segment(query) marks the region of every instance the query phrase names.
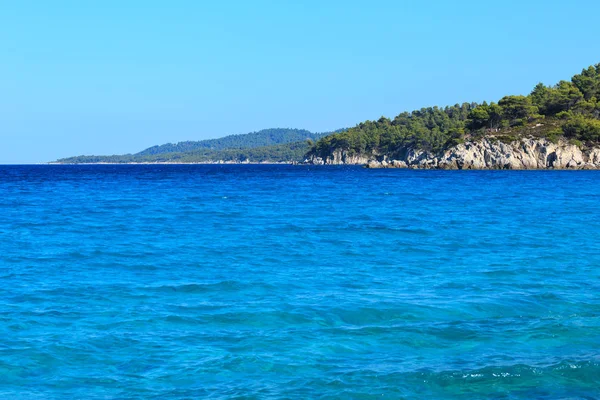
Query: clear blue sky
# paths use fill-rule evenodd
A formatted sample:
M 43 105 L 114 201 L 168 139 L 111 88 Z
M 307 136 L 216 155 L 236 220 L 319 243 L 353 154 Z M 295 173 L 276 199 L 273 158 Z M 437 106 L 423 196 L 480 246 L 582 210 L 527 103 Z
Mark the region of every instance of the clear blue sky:
M 452 104 L 465 101 L 497 100 L 505 94 L 527 94 L 539 80 L 550 85 L 581 71 L 583 67 L 600 62 L 600 43 L 597 32 L 600 1 L 579 1 L 390 1 L 314 0 L 307 1 L 95 0 L 21 0 L 1 2 L 0 14 L 0 163 L 44 162 L 71 155 L 133 153 L 155 144 L 217 137 L 272 127 L 295 127 L 318 131 L 331 130 L 425 106 Z

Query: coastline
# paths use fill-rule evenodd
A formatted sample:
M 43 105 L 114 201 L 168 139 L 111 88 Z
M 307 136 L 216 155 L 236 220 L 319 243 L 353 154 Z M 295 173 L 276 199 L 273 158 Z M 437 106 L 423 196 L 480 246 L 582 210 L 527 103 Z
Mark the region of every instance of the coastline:
M 415 149 L 407 149 L 395 154 L 359 154 L 343 149 L 333 149 L 326 155 L 307 154 L 305 161 L 238 161 L 228 160 L 189 162 L 168 161 L 146 162 L 101 162 L 79 163 L 49 162 L 45 165 L 295 165 L 330 166 L 353 165 L 371 169 L 388 168 L 458 170 L 600 170 L 600 147 L 583 147 L 563 139 L 554 141 L 544 138 L 532 138 L 506 143 L 485 138 L 477 141 L 469 141 L 449 148 L 438 153 Z

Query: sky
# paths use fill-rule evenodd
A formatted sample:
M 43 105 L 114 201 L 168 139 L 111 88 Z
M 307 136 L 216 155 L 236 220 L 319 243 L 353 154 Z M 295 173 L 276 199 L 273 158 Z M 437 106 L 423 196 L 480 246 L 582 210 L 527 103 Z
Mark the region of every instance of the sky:
M 600 61 L 600 42 L 597 37 L 597 17 L 600 13 L 600 1 L 485 1 L 315 0 L 300 1 L 106 0 L 21 0 L 0 2 L 0 164 L 48 162 L 66 156 L 134 153 L 153 145 L 186 140 L 199 140 L 275 127 L 300 128 L 318 132 L 353 126 L 360 122 L 424 107 L 475 101 L 496 101 L 506 94 L 528 94 L 536 83 L 554 84 Z

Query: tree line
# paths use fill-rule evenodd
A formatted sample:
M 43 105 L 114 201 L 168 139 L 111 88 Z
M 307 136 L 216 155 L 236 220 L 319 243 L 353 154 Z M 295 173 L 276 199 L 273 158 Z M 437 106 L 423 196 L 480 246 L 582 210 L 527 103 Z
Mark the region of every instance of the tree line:
M 477 139 L 485 136 L 512 141 L 524 136 L 543 136 L 555 141 L 561 136 L 582 145 L 600 142 L 600 63 L 585 69 L 580 73 L 572 77 L 571 81 L 562 81 L 550 87 L 539 82 L 528 96 L 514 95 L 505 96 L 496 103 L 466 103 L 445 107 L 430 107 L 400 114 L 393 119 L 382 117 L 376 121 L 366 121 L 341 133 L 325 137 L 317 141 L 308 154 L 326 157 L 337 149 L 342 149 L 351 154 L 370 154 L 375 153 L 393 155 L 410 148 L 438 152 L 463 142 L 467 139 Z

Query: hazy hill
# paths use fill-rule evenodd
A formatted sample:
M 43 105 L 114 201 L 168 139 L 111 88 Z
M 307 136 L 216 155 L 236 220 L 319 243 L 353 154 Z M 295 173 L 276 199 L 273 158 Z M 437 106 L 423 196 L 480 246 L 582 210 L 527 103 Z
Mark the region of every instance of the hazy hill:
M 103 156 L 78 156 L 58 160 L 59 163 L 117 163 L 140 162 L 208 162 L 229 161 L 240 162 L 244 161 L 257 162 L 278 162 L 301 161 L 310 148 L 312 142 L 330 134 L 343 131 L 339 130 L 333 132 L 315 133 L 306 130 L 283 128 L 272 128 L 246 134 L 232 135 L 221 138 L 198 141 L 187 141 L 154 146 L 135 154 Z
M 188 141 L 180 142 L 175 144 L 171 143 L 151 147 L 136 154 L 142 156 L 169 153 L 189 152 L 201 149 L 219 150 L 230 149 L 243 149 L 270 146 L 280 144 L 320 139 L 324 134 L 320 133 L 314 133 L 300 129 L 274 128 L 243 134 L 231 135 L 221 138 L 198 141 Z

